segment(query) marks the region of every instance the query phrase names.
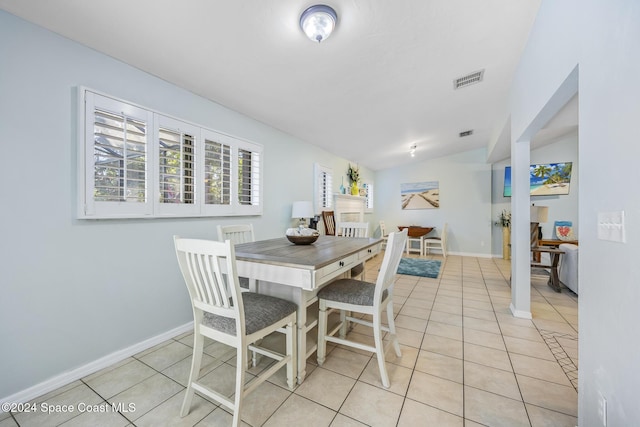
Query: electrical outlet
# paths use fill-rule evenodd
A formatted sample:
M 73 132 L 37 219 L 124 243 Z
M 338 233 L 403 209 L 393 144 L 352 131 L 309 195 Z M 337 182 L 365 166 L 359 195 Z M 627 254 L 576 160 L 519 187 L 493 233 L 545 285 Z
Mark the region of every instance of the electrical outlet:
M 606 427 L 607 423 L 607 402 L 603 395 L 599 395 L 598 415 L 601 421 L 601 425 L 602 427 Z

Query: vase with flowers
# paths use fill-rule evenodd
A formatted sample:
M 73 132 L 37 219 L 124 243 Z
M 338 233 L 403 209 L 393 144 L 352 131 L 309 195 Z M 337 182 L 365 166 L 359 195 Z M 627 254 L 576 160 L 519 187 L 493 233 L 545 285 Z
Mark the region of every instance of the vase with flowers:
M 351 185 L 350 189 L 351 195 L 359 195 L 359 192 L 358 183 L 360 179 L 359 173 L 359 169 L 356 165 L 355 167 L 350 164 L 349 165 L 347 173 L 347 176 L 351 183 Z

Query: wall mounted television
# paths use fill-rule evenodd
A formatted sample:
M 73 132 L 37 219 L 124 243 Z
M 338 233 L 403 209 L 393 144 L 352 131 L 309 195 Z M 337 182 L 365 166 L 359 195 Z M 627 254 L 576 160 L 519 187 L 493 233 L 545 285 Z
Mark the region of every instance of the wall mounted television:
M 559 163 L 537 164 L 530 165 L 529 173 L 530 177 L 530 196 L 566 195 L 569 194 L 572 166 L 572 162 Z M 504 188 L 503 197 L 511 197 L 511 167 L 506 165 L 504 177 Z

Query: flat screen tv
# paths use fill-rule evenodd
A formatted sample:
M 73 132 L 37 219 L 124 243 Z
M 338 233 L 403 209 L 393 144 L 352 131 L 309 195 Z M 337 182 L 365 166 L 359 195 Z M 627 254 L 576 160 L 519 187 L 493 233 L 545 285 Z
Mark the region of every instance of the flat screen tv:
M 530 196 L 566 195 L 569 194 L 572 165 L 572 161 L 563 163 L 558 163 L 538 164 L 530 165 L 529 173 L 530 177 Z M 511 167 L 506 165 L 504 179 L 504 197 L 511 197 Z

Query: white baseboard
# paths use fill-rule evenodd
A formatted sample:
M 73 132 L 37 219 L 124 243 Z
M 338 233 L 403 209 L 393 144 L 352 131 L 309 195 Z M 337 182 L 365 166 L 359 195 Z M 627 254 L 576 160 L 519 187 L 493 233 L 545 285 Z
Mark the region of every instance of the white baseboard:
M 514 317 L 526 319 L 532 319 L 532 315 L 530 311 L 528 311 L 516 310 L 514 305 L 511 303 L 509 308 Z
M 0 403 L 11 402 L 28 402 L 51 391 L 71 383 L 84 377 L 121 361 L 138 353 L 154 346 L 183 333 L 193 330 L 193 322 L 188 323 L 128 347 L 105 356 L 101 358 L 67 372 L 62 373 L 52 378 L 9 396 L 0 399 Z

